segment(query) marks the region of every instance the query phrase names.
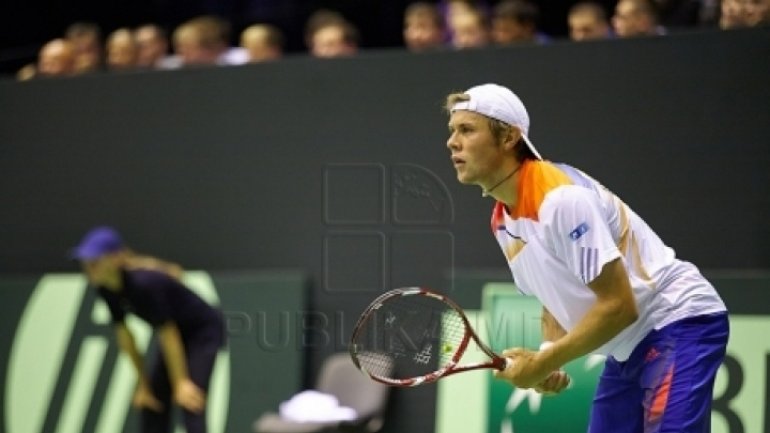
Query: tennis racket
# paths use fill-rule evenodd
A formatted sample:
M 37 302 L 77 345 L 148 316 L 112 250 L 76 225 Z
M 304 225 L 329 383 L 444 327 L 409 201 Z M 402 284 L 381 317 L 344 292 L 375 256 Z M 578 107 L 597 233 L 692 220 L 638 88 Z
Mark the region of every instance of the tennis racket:
M 505 369 L 510 360 L 498 355 L 479 339 L 461 308 L 446 296 L 421 288 L 395 288 L 374 300 L 362 314 L 354 328 L 349 349 L 353 361 L 358 368 L 374 380 L 392 386 L 409 387 L 431 382 L 456 373 L 480 369 Z M 471 340 L 491 359 L 487 362 L 459 364 Z

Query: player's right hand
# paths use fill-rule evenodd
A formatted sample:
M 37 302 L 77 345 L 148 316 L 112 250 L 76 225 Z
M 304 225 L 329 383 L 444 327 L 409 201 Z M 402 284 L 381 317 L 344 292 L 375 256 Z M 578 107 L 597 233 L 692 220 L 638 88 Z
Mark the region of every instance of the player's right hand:
M 145 408 L 157 412 L 161 412 L 163 409 L 163 405 L 155 396 L 150 388 L 146 386 L 139 385 L 136 390 L 134 394 L 133 401 L 133 405 L 137 408 L 141 409 Z
M 180 380 L 175 389 L 174 394 L 175 401 L 183 408 L 194 413 L 200 413 L 205 409 L 206 401 L 206 397 L 204 391 L 188 378 L 185 378 Z

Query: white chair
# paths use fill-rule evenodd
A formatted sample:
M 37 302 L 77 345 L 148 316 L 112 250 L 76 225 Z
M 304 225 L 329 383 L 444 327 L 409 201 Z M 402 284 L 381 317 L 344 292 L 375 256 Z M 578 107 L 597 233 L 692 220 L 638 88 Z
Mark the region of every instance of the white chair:
M 283 419 L 278 413 L 273 412 L 265 413 L 256 420 L 253 426 L 255 433 L 281 433 L 360 432 L 372 433 L 378 431 L 382 427 L 384 414 L 389 393 L 389 387 L 373 381 L 356 368 L 347 352 L 331 354 L 324 362 L 321 368 L 315 390 L 336 397 L 340 406 L 350 407 L 356 411 L 357 415 L 356 419 L 351 421 L 317 422 L 297 422 Z

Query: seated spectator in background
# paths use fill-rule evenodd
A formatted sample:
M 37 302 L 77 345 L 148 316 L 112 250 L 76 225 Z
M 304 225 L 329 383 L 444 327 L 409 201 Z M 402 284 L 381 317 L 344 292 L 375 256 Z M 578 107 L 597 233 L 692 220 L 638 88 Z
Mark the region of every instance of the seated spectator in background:
M 134 37 L 137 47 L 137 58 L 136 65 L 141 68 L 158 68 L 165 69 L 169 68 L 170 57 L 169 54 L 169 42 L 165 31 L 157 25 L 153 24 L 146 24 L 140 26 L 134 30 Z
M 482 6 L 478 5 L 477 4 L 476 0 L 442 0 L 438 5 L 439 10 L 443 13 L 448 35 L 448 40 L 451 40 L 454 32 L 455 24 L 455 19 L 459 16 L 465 13 L 470 12 Z M 485 12 L 488 9 L 481 9 Z
M 526 0 L 503 0 L 493 9 L 492 26 L 492 38 L 495 43 L 501 45 L 516 43 L 542 43 L 547 42 L 547 38 L 542 34 L 538 32 L 537 25 L 539 15 L 539 11 L 536 5 Z
M 19 69 L 16 73 L 16 79 L 19 81 L 27 81 L 32 79 L 36 77 L 37 73 L 37 68 L 34 62 L 26 65 Z
M 306 41 L 308 45 L 310 54 L 315 57 L 322 58 L 328 58 L 349 56 L 358 53 L 359 37 L 357 29 L 340 14 L 333 11 L 323 10 L 317 12 L 310 17 L 306 26 Z
M 665 30 L 659 25 L 657 14 L 654 4 L 649 0 L 618 0 L 612 22 L 616 35 L 622 38 L 657 35 L 665 34 Z
M 437 6 L 431 3 L 423 2 L 417 2 L 409 5 L 406 9 L 404 15 L 404 23 L 403 32 L 404 44 L 409 51 L 415 52 L 419 52 L 444 47 L 445 29 L 443 18 Z
M 121 70 L 132 69 L 137 66 L 137 61 L 138 49 L 135 41 L 133 32 L 127 28 L 121 28 L 113 32 L 109 35 L 106 43 L 107 61 L 107 68 L 110 70 Z
M 569 11 L 568 16 L 569 35 L 571 40 L 576 41 L 583 41 L 609 38 L 612 36 L 610 24 L 605 11 L 601 5 L 591 1 L 576 3 Z
M 770 0 L 722 0 L 720 10 L 719 27 L 724 30 L 728 29 L 759 26 L 760 25 L 766 25 L 770 23 Z
M 245 63 L 247 59 L 244 49 L 230 49 L 229 45 L 230 31 L 230 25 L 228 21 L 214 16 L 201 16 L 192 19 L 182 24 L 174 30 L 173 39 L 174 50 L 181 66 L 210 65 L 233 65 Z
M 44 77 L 67 76 L 74 74 L 76 70 L 75 68 L 76 60 L 74 47 L 70 42 L 64 39 L 54 39 L 43 46 L 39 52 L 36 76 Z
M 468 11 L 460 13 L 453 18 L 454 26 L 451 42 L 451 46 L 456 49 L 463 49 L 483 47 L 489 45 L 490 33 L 488 19 L 481 9 L 473 8 Z
M 267 24 L 256 24 L 246 28 L 241 34 L 240 43 L 242 48 L 246 50 L 248 57 L 248 62 L 258 62 L 274 60 L 281 58 L 283 54 L 284 46 L 284 37 L 282 32 L 277 27 Z
M 65 38 L 71 43 L 74 50 L 75 62 L 74 68 L 76 73 L 87 73 L 101 70 L 103 66 L 103 59 L 104 55 L 101 37 L 101 29 L 97 24 L 89 22 L 77 22 L 69 25 L 65 32 Z

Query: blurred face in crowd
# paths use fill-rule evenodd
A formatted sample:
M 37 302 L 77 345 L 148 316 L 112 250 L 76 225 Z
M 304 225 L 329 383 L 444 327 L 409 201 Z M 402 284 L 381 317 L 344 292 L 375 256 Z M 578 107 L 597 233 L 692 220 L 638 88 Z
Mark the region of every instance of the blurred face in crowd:
M 124 69 L 131 68 L 136 66 L 137 52 L 137 47 L 132 33 L 126 29 L 121 29 L 113 33 L 110 37 L 107 44 L 107 64 L 110 69 Z
M 137 29 L 134 34 L 134 38 L 137 46 L 137 66 L 146 67 L 151 67 L 157 64 L 161 59 L 167 55 L 168 47 L 168 42 L 158 29 L 151 26 L 144 26 Z
M 216 64 L 220 54 L 220 51 L 203 46 L 199 37 L 192 28 L 180 29 L 176 35 L 174 41 L 174 51 L 181 57 L 184 64 L 191 65 Z
M 497 44 L 505 44 L 529 41 L 533 40 L 535 36 L 535 29 L 532 25 L 521 23 L 513 19 L 503 18 L 496 18 L 493 20 L 492 35 L 493 41 Z
M 102 48 L 97 34 L 88 33 L 84 33 L 68 39 L 73 45 L 75 60 L 75 71 L 79 73 L 94 71 L 99 69 L 102 61 Z
M 621 0 L 617 3 L 615 14 L 613 18 L 613 25 L 618 36 L 621 37 L 629 37 L 653 34 L 655 30 L 655 24 L 650 16 L 639 8 L 633 0 Z
M 488 42 L 488 32 L 481 17 L 475 13 L 464 13 L 456 17 L 454 21 L 454 31 L 452 44 L 455 48 L 460 49 L 486 46 Z
M 247 50 L 250 62 L 256 62 L 273 60 L 281 57 L 282 51 L 280 47 L 271 44 L 270 39 L 269 32 L 266 28 L 255 26 L 244 31 L 241 38 L 241 46 Z
M 456 23 L 456 19 L 460 16 L 464 15 L 468 13 L 473 13 L 473 7 L 470 1 L 462 0 L 449 0 L 447 6 L 447 10 L 446 14 L 447 18 L 447 22 L 453 33 Z
M 608 24 L 595 15 L 588 13 L 579 13 L 568 16 L 568 21 L 570 34 L 570 38 L 575 41 L 581 41 L 597 39 L 601 39 L 609 37 L 609 28 Z
M 338 25 L 328 25 L 317 30 L 312 37 L 312 45 L 311 54 L 316 57 L 327 58 L 345 56 L 355 54 L 356 48 L 345 40 L 344 29 Z
M 38 71 L 41 75 L 52 76 L 57 76 L 68 75 L 74 72 L 75 59 L 73 47 L 68 41 L 61 39 L 56 39 L 46 44 L 40 51 L 38 61 Z
M 433 48 L 440 47 L 443 43 L 443 39 L 444 35 L 443 30 L 436 22 L 434 18 L 426 14 L 414 14 L 405 18 L 403 34 L 406 47 L 411 51 L 422 51 Z
M 750 27 L 765 23 L 770 22 L 770 0 L 722 0 L 719 26 L 723 29 L 746 27 Z

